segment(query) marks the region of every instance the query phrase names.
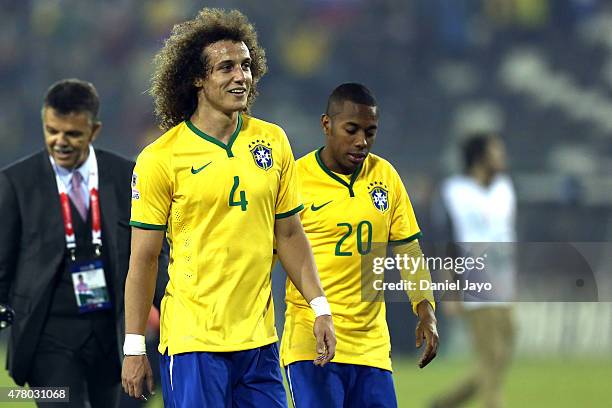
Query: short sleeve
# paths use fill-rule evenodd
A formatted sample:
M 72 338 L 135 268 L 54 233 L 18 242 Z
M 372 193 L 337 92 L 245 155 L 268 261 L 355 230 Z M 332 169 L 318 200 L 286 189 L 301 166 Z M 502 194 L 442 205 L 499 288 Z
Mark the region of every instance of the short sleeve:
M 393 244 L 400 244 L 410 242 L 421 237 L 422 234 L 418 225 L 410 199 L 402 181 L 396 170 L 392 168 L 393 176 L 393 188 L 395 197 L 392 215 L 389 242 Z
M 281 135 L 281 173 L 279 189 L 275 205 L 275 218 L 279 219 L 288 217 L 297 213 L 304 208 L 300 201 L 296 167 L 294 157 L 288 140 L 286 135 L 282 129 L 280 129 Z
M 172 186 L 165 163 L 159 159 L 159 157 L 145 150 L 139 156 L 135 166 L 131 184 L 132 188 L 132 199 L 131 218 L 130 225 L 145 229 L 162 230 L 166 230 L 172 195 Z

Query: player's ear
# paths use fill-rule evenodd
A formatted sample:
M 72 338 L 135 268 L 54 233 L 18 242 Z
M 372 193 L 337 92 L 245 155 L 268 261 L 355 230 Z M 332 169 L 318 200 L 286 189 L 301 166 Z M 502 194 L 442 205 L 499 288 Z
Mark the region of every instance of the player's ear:
M 94 141 L 98 136 L 102 127 L 102 122 L 98 121 L 95 121 L 92 126 L 92 132 L 90 140 L 90 143 Z
M 193 83 L 193 85 L 197 88 L 202 88 L 203 86 L 204 79 L 202 78 L 196 78 Z
M 325 113 L 321 115 L 321 126 L 326 136 L 329 136 L 331 124 L 331 120 L 329 116 Z

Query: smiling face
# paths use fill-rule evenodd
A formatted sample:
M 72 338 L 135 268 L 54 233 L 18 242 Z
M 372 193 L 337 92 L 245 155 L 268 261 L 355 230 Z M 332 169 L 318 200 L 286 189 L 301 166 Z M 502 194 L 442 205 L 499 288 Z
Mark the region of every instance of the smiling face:
M 93 122 L 90 113 L 86 112 L 71 112 L 67 114 L 61 114 L 51 107 L 43 107 L 43 128 L 45 143 L 49 154 L 59 166 L 69 169 L 73 169 L 78 167 L 84 163 L 88 156 L 90 144 L 95 140 L 100 130 L 101 126 L 100 122 Z
M 378 125 L 378 114 L 376 106 L 369 106 L 348 101 L 344 101 L 331 115 L 326 114 L 322 115 L 321 122 L 323 130 L 326 136 L 326 146 L 322 153 L 325 164 L 333 171 L 344 174 L 351 174 L 363 163 L 375 142 Z
M 209 71 L 204 79 L 197 79 L 194 85 L 199 88 L 199 104 L 204 104 L 206 108 L 213 109 L 228 114 L 245 110 L 247 106 L 248 96 L 253 82 L 251 70 L 251 60 L 249 50 L 243 42 L 235 42 L 227 40 L 222 40 L 209 45 L 204 50 L 207 56 Z

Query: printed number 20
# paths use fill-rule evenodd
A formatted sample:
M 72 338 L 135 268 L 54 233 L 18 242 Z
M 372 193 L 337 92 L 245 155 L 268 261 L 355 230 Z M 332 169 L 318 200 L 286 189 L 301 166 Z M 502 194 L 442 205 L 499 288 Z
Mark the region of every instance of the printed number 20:
M 238 176 L 234 176 L 234 183 L 230 192 L 229 197 L 229 206 L 233 207 L 234 206 L 240 206 L 242 211 L 246 211 L 247 209 L 248 202 L 246 198 L 246 192 L 243 190 L 239 191 L 240 200 L 238 201 L 235 200 L 234 197 L 240 181 Z
M 368 221 L 361 221 L 357 226 L 357 249 L 359 254 L 364 255 L 368 254 L 371 250 L 372 242 L 372 224 Z M 344 234 L 336 244 L 335 253 L 336 256 L 352 256 L 353 253 L 350 251 L 342 251 L 341 247 L 345 240 L 350 236 L 353 231 L 352 225 L 349 223 L 338 223 L 337 226 L 340 227 L 346 227 L 347 229 Z M 364 226 L 367 226 L 367 239 L 364 246 L 363 234 L 364 236 Z

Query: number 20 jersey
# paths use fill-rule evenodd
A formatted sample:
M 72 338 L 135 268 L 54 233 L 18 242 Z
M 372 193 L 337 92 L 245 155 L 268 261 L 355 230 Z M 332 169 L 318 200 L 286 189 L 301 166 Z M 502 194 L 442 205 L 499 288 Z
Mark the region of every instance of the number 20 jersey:
M 177 125 L 143 150 L 137 160 L 132 181 L 132 204 L 131 225 L 139 228 L 165 230 L 170 247 L 169 280 L 162 303 L 159 351 L 163 354 L 167 349 L 169 355 L 198 351 L 224 352 L 251 349 L 277 341 L 270 278 L 273 255 L 274 220 L 296 214 L 302 207 L 298 200 L 296 173 L 293 155 L 285 133 L 279 126 L 240 114 L 236 128 L 227 145 L 199 130 L 189 120 Z
M 408 195 L 398 174 L 389 162 L 373 154 L 369 154 L 360 168 L 352 175 L 337 174 L 328 169 L 320 158 L 320 149 L 297 160 L 297 166 L 301 197 L 305 206 L 300 214 L 305 231 L 312 246 L 322 285 L 331 307 L 337 339 L 337 347 L 334 362 L 371 366 L 391 370 L 390 351 L 390 339 L 386 322 L 386 309 L 383 301 L 364 301 L 362 297 L 362 259 L 376 247 L 386 247 L 387 242 L 408 243 L 421 235 Z M 313 312 L 292 283 L 288 279 L 286 289 L 287 312 L 281 347 L 281 363 L 285 366 L 293 362 L 314 359 L 316 347 L 312 329 L 314 319 Z

